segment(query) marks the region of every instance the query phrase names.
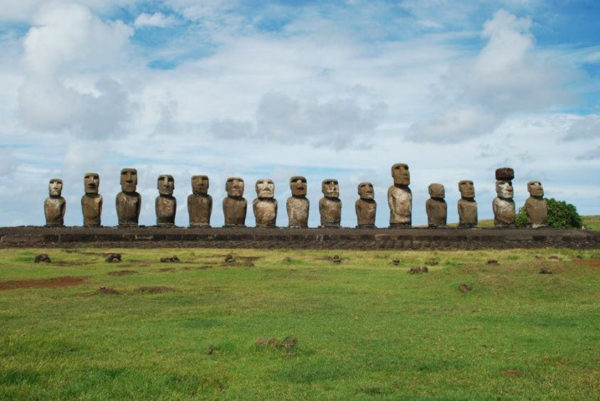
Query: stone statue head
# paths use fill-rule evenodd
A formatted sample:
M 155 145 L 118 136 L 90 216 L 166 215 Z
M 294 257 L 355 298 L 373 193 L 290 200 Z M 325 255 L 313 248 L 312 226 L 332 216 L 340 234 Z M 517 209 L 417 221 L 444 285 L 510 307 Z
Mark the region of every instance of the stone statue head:
M 136 191 L 137 183 L 137 170 L 133 168 L 123 168 L 121 171 L 120 183 L 121 185 L 122 191 L 127 193 L 131 193 Z
M 255 188 L 258 198 L 265 198 L 272 199 L 274 196 L 274 192 L 275 188 L 273 180 L 267 178 L 265 179 L 259 179 L 256 181 Z
M 527 187 L 529 193 L 532 197 L 541 198 L 544 196 L 544 191 L 541 182 L 537 181 L 532 181 L 528 182 Z
M 432 183 L 434 184 L 430 184 L 428 188 L 429 194 L 431 198 L 435 198 L 444 199 L 445 195 L 445 189 L 443 185 L 438 183 Z
M 305 177 L 299 176 L 294 176 L 290 178 L 290 188 L 293 196 L 300 197 L 306 196 L 307 192 L 307 181 Z
M 191 182 L 193 193 L 197 195 L 207 195 L 209 186 L 209 180 L 208 176 L 204 175 L 195 175 L 191 177 Z
M 231 177 L 227 179 L 226 184 L 226 191 L 229 197 L 241 197 L 243 196 L 244 188 L 244 181 L 242 178 L 236 177 Z
M 322 192 L 326 198 L 338 198 L 339 196 L 339 185 L 337 180 L 335 179 L 326 179 L 322 181 Z
M 159 175 L 157 182 L 157 187 L 159 191 L 159 194 L 165 196 L 172 196 L 175 187 L 174 186 L 174 179 L 172 175 L 168 175 L 164 174 L 166 175 Z
M 60 197 L 62 192 L 63 184 L 63 183 L 62 179 L 56 178 L 51 178 L 49 182 L 49 196 L 52 197 Z
M 474 186 L 473 181 L 469 180 L 460 180 L 458 184 L 459 192 L 460 190 L 461 197 L 469 199 L 469 198 L 473 198 L 475 197 Z
M 84 189 L 86 194 L 98 194 L 99 190 L 99 184 L 100 182 L 99 178 L 99 174 L 91 172 L 89 172 L 84 175 Z
M 499 198 L 506 199 L 512 199 L 513 197 L 513 189 L 512 185 L 510 181 L 497 180 L 496 183 L 496 189 L 497 195 Z
M 410 185 L 410 177 L 409 168 L 407 164 L 401 163 L 395 163 L 391 168 L 391 173 L 394 180 L 394 185 Z
M 372 183 L 368 182 L 363 182 L 359 184 L 358 185 L 358 194 L 361 199 L 366 200 L 370 200 L 374 199 L 374 189 Z

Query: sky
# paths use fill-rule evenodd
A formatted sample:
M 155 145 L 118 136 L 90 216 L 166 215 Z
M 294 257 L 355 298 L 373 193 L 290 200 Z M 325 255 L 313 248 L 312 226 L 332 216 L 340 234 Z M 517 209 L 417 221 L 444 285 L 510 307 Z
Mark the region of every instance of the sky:
M 62 1 L 0 0 L 0 208 L 0 226 L 44 225 L 43 205 L 50 177 L 62 177 L 67 208 L 65 225 L 82 225 L 81 200 L 85 172 L 99 172 L 104 200 L 103 225 L 116 225 L 115 196 L 120 191 L 119 172 L 124 167 L 137 168 L 142 205 L 140 224 L 155 225 L 156 179 L 161 174 L 173 174 L 178 205 L 176 225 L 188 225 L 186 198 L 191 193 L 190 176 L 208 174 L 213 202 L 212 226 L 223 225 L 222 200 L 227 176 L 244 177 L 248 204 L 256 197 L 254 183 L 261 177 L 275 180 L 279 227 L 288 225 L 284 202 L 290 196 L 289 177 L 306 176 L 311 207 L 309 226 L 319 225 L 318 204 L 323 178 L 339 180 L 343 227 L 356 226 L 354 207 L 359 182 L 372 181 L 378 206 L 376 224 L 384 228 L 390 223 L 386 189 L 393 183 L 389 168 L 398 161 L 410 165 L 414 225 L 426 223 L 425 205 L 430 182 L 445 185 L 449 222 L 457 221 L 458 180 L 474 180 L 480 220 L 493 217 L 491 204 L 495 194 L 495 168 L 508 166 L 515 169 L 514 189 L 517 208 L 527 199 L 527 181 L 541 180 L 547 196 L 574 204 L 581 214 L 600 214 L 600 3 L 596 0 L 423 0 L 269 1 L 173 0 L 169 1 L 101 0 Z M 255 225 L 250 206 L 246 225 Z

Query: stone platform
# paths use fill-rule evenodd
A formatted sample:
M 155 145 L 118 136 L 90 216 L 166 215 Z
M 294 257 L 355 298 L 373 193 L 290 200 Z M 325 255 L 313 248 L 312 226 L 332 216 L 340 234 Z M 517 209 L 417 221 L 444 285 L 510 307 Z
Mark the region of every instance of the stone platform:
M 302 229 L 276 228 L 170 228 L 146 227 L 121 229 L 113 227 L 92 228 L 74 227 L 53 228 L 24 226 L 0 228 L 0 248 L 36 247 L 41 248 L 103 247 L 144 248 L 167 247 L 230 248 L 264 248 L 329 249 L 477 249 L 538 248 L 552 247 L 559 248 L 600 248 L 600 232 L 576 230 L 534 229 L 500 229 L 488 228 L 466 229 L 431 229 L 423 228 L 401 229 L 355 229 L 351 228 L 329 229 L 314 228 Z

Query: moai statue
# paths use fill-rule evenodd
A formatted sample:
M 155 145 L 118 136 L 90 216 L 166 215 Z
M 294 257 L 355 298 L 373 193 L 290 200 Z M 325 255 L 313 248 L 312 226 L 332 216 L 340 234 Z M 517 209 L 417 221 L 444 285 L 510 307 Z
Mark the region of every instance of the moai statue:
M 394 185 L 390 186 L 388 190 L 388 203 L 390 210 L 390 228 L 400 228 L 411 227 L 412 219 L 412 193 L 409 187 L 410 183 L 410 174 L 408 165 L 403 163 L 397 163 L 392 166 L 391 173 L 394 181 Z
M 310 203 L 306 197 L 307 193 L 307 181 L 305 177 L 299 176 L 290 177 L 290 188 L 293 195 L 287 199 L 286 205 L 290 228 L 308 228 L 309 207 Z
M 46 222 L 46 227 L 59 227 L 64 226 L 64 217 L 66 209 L 66 200 L 61 196 L 63 185 L 63 181 L 58 178 L 52 178 L 49 182 L 49 197 L 45 199 L 44 206 L 44 211 Z
M 275 189 L 273 179 L 258 179 L 255 185 L 255 189 L 258 197 L 253 202 L 253 210 L 255 217 L 256 227 L 275 227 L 276 225 L 277 210 L 278 204 L 276 199 L 274 199 L 274 191 Z
M 81 199 L 81 203 L 83 218 L 83 223 L 84 227 L 101 227 L 101 215 L 103 202 L 103 198 L 99 193 L 99 184 L 100 182 L 98 173 L 89 172 L 84 175 L 84 189 L 85 193 Z
M 445 199 L 445 189 L 443 185 L 438 183 L 434 183 L 429 185 L 428 189 L 430 197 L 426 202 L 426 210 L 428 221 L 428 228 L 447 228 L 447 205 Z
M 244 186 L 244 182 L 242 178 L 234 177 L 227 178 L 226 185 L 227 196 L 223 201 L 223 210 L 225 223 L 223 227 L 245 227 L 245 223 L 247 208 L 247 201 L 243 198 Z
M 320 199 L 319 204 L 321 227 L 328 228 L 340 228 L 342 203 L 339 197 L 339 185 L 337 179 L 326 179 L 322 181 L 322 190 L 324 197 Z
M 137 170 L 132 168 L 125 168 L 121 170 L 120 182 L 122 190 L 116 197 L 116 208 L 118 219 L 118 223 L 119 227 L 137 227 L 141 208 L 141 195 L 136 192 L 137 182 Z
M 547 227 L 547 201 L 543 198 L 544 194 L 543 188 L 541 182 L 537 181 L 530 181 L 527 185 L 527 187 L 530 197 L 526 200 L 525 205 L 527 217 L 527 226 L 534 228 Z
M 369 182 L 363 182 L 358 185 L 358 192 L 359 198 L 355 203 L 355 209 L 357 217 L 357 228 L 375 228 L 375 223 L 376 209 L 377 205 L 374 199 L 374 192 L 373 185 Z
M 478 222 L 477 207 L 477 203 L 474 198 L 475 194 L 473 181 L 469 180 L 462 180 L 457 184 L 462 198 L 458 202 L 459 228 L 472 228 L 477 226 Z
M 159 191 L 159 195 L 155 201 L 155 209 L 157 220 L 157 226 L 162 227 L 173 227 L 175 224 L 175 220 L 177 205 L 176 199 L 173 195 L 174 187 L 174 179 L 172 175 L 159 175 L 157 182 L 157 188 Z
M 212 210 L 212 197 L 208 195 L 209 179 L 207 175 L 196 175 L 191 177 L 191 182 L 193 193 L 189 195 L 187 201 L 189 217 L 189 223 L 190 227 L 210 227 L 210 221 Z
M 513 193 L 512 180 L 514 177 L 514 172 L 512 168 L 500 168 L 495 171 L 496 179 L 496 188 L 497 196 L 493 201 L 494 223 L 495 227 L 504 228 L 511 227 L 515 228 L 515 205 L 513 199 Z

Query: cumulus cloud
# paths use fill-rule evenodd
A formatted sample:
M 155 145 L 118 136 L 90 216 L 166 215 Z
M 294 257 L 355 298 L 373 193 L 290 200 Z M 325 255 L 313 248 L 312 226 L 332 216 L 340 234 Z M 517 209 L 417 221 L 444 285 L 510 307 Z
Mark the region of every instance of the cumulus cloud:
M 178 21 L 172 16 L 165 16 L 163 13 L 157 12 L 152 14 L 144 13 L 140 14 L 134 21 L 134 25 L 136 28 L 145 27 L 166 27 L 174 24 Z
M 212 121 L 210 130 L 216 137 L 231 139 L 248 137 L 266 140 L 284 144 L 303 143 L 307 142 L 317 146 L 328 145 L 343 148 L 356 143 L 359 139 L 373 135 L 381 118 L 386 113 L 387 105 L 382 102 L 362 106 L 353 99 L 346 98 L 312 102 L 296 100 L 283 93 L 272 92 L 264 95 L 258 105 L 255 116 L 255 121 L 240 121 L 228 119 Z
M 96 16 L 86 7 L 75 4 L 52 4 L 41 8 L 35 19 L 35 24 L 28 32 L 23 40 L 24 52 L 23 62 L 26 74 L 24 82 L 19 91 L 19 114 L 24 125 L 29 128 L 41 131 L 68 131 L 81 136 L 98 136 L 114 134 L 119 126 L 124 122 L 131 107 L 127 94 L 121 83 L 100 72 L 116 62 L 133 31 L 120 21 L 105 23 Z M 81 77 L 92 72 L 97 77 L 90 85 Z
M 432 103 L 432 116 L 412 124 L 407 135 L 409 139 L 419 142 L 437 141 L 452 142 L 461 142 L 470 138 L 491 133 L 505 118 L 513 113 L 544 111 L 558 105 L 568 104 L 571 100 L 571 94 L 564 84 L 577 75 L 550 55 L 535 51 L 535 40 L 530 31 L 532 22 L 530 18 L 520 18 L 504 10 L 499 10 L 484 25 L 481 35 L 487 42 L 475 59 L 467 59 L 450 66 L 448 71 L 434 90 L 444 95 Z
M 587 139 L 600 138 L 600 115 L 594 114 L 589 115 L 581 116 L 573 120 L 571 124 L 566 131 L 565 136 L 565 140 L 572 140 Z

